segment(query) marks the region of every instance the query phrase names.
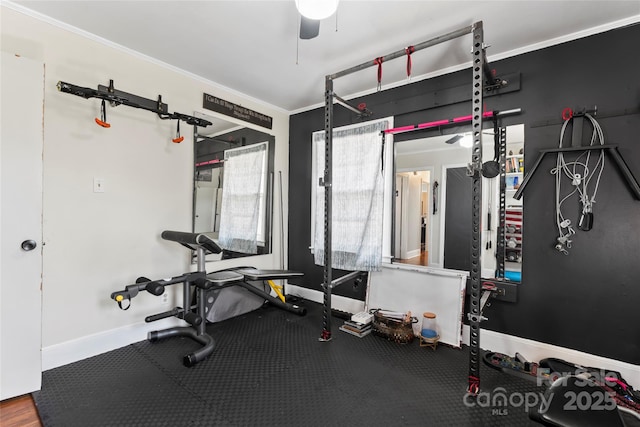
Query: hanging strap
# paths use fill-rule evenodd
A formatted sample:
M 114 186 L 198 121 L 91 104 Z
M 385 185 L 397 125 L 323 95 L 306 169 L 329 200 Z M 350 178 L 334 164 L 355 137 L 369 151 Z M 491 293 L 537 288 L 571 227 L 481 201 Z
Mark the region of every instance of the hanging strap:
M 409 78 L 411 77 L 412 65 L 412 61 L 411 54 L 415 52 L 415 50 L 414 46 L 410 46 L 405 49 L 405 51 L 407 55 L 407 62 L 406 66 L 407 76 Z
M 184 138 L 180 133 L 180 120 L 178 120 L 177 125 L 176 138 L 172 139 L 172 142 L 175 143 L 179 143 L 183 141 L 184 139 Z
M 382 72 L 382 64 L 384 60 L 384 58 L 383 57 L 379 57 L 374 60 L 374 64 L 378 65 L 377 72 L 377 90 L 379 91 L 381 90 Z
M 384 158 L 384 154 L 386 138 L 386 134 L 383 132 L 381 132 L 382 141 L 381 154 L 381 173 L 385 174 L 384 173 L 384 163 L 385 165 Z
M 493 111 L 493 115 L 492 119 L 493 119 L 494 141 L 494 161 L 498 162 L 499 160 L 500 142 L 500 132 L 498 122 L 498 111 Z
M 101 105 L 101 119 L 95 118 L 95 122 L 102 127 L 106 128 L 110 128 L 111 125 L 106 121 L 106 106 L 105 101 L 103 98 Z

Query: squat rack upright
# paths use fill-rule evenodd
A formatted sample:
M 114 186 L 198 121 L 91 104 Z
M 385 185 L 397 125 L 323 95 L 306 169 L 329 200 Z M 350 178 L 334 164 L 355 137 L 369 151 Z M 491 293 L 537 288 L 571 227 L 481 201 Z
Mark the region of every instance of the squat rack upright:
M 470 348 L 468 392 L 475 395 L 479 390 L 479 365 L 480 355 L 479 338 L 480 322 L 482 318 L 480 301 L 481 295 L 481 235 L 480 228 L 482 189 L 482 143 L 483 97 L 485 78 L 491 85 L 495 81 L 486 59 L 482 20 L 471 25 L 426 41 L 412 47 L 412 53 L 472 33 L 472 134 L 473 140 L 471 164 L 468 169 L 468 174 L 472 179 L 472 234 L 470 284 L 470 309 L 468 315 L 470 326 Z M 324 291 L 323 302 L 323 329 L 319 341 L 329 341 L 331 337 L 331 291 L 333 286 L 332 279 L 332 241 L 331 228 L 332 206 L 332 153 L 333 105 L 335 101 L 353 111 L 358 111 L 333 92 L 333 81 L 339 78 L 391 60 L 402 57 L 407 54 L 407 49 L 403 49 L 375 59 L 325 77 L 325 166 L 323 179 L 319 184 L 325 188 L 324 237 L 324 248 L 325 254 L 323 284 Z

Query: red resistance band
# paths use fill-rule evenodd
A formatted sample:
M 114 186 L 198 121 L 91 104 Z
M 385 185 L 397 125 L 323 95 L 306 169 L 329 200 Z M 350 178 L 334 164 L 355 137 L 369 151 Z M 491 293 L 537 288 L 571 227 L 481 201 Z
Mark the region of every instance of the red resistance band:
M 377 80 L 378 84 L 377 89 L 378 91 L 381 90 L 382 70 L 382 64 L 384 60 L 384 58 L 383 57 L 379 57 L 374 60 L 374 64 L 378 65 L 377 74 Z
M 477 377 L 469 374 L 468 379 L 468 393 L 474 396 L 478 394 L 480 387 L 480 379 Z
M 451 119 L 447 119 L 423 123 L 416 125 L 411 125 L 388 129 L 382 131 L 387 134 L 394 134 L 420 129 L 425 129 L 437 127 L 451 124 L 455 124 L 472 121 L 473 115 L 468 115 L 466 116 L 462 116 Z M 494 111 L 488 111 L 483 113 L 483 118 L 490 118 L 494 116 Z
M 405 51 L 407 55 L 407 66 L 406 64 L 407 77 L 411 77 L 412 63 L 411 54 L 415 52 L 415 50 L 414 46 L 410 46 L 405 49 Z

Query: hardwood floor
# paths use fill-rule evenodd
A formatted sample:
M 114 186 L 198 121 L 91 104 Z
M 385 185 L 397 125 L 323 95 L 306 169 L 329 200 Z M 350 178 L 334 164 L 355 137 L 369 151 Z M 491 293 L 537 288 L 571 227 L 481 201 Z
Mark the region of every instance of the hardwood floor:
M 5 427 L 42 427 L 42 425 L 34 402 L 31 395 L 29 394 L 5 400 L 0 402 L 0 426 Z
M 422 251 L 419 256 L 407 259 L 398 259 L 393 262 L 397 262 L 405 264 L 416 265 L 427 266 L 428 264 L 428 251 Z

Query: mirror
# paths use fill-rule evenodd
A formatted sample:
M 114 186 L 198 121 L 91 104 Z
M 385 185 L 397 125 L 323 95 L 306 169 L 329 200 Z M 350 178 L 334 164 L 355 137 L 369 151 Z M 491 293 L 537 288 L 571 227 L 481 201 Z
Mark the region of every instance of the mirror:
M 250 250 L 224 250 L 222 254 L 217 255 L 209 254 L 207 260 L 241 257 L 271 253 L 274 161 L 274 151 L 275 137 L 260 131 L 243 126 L 223 118 L 206 114 L 196 113 L 196 117 L 204 118 L 213 123 L 209 127 L 194 127 L 194 157 L 195 161 L 193 195 L 193 232 L 207 233 L 223 247 L 220 241 L 220 225 L 226 221 L 227 231 L 231 220 L 235 221 L 240 215 L 246 218 L 257 231 L 253 239 L 257 246 L 254 253 Z M 252 210 L 247 209 L 247 195 L 244 190 L 241 194 L 236 191 L 246 186 L 253 188 L 251 205 L 256 207 Z M 227 174 L 225 178 L 225 162 L 227 162 Z
M 466 174 L 471 157 L 470 135 L 461 133 L 395 142 L 394 147 L 395 187 L 393 237 L 393 262 L 405 264 L 462 270 L 469 271 L 470 259 L 472 194 L 471 180 Z M 522 201 L 512 198 L 523 179 L 524 167 L 524 124 L 506 127 L 505 190 L 505 275 L 512 280 L 520 281 L 522 257 Z M 500 205 L 500 176 L 493 178 L 483 178 L 482 225 L 482 277 L 494 277 L 497 265 L 496 258 Z M 483 164 L 494 159 L 494 129 L 484 129 L 483 134 Z
M 507 126 L 507 138 L 505 162 L 505 237 L 505 278 L 521 283 L 522 257 L 522 239 L 523 209 L 522 200 L 513 199 L 524 178 L 524 125 Z

